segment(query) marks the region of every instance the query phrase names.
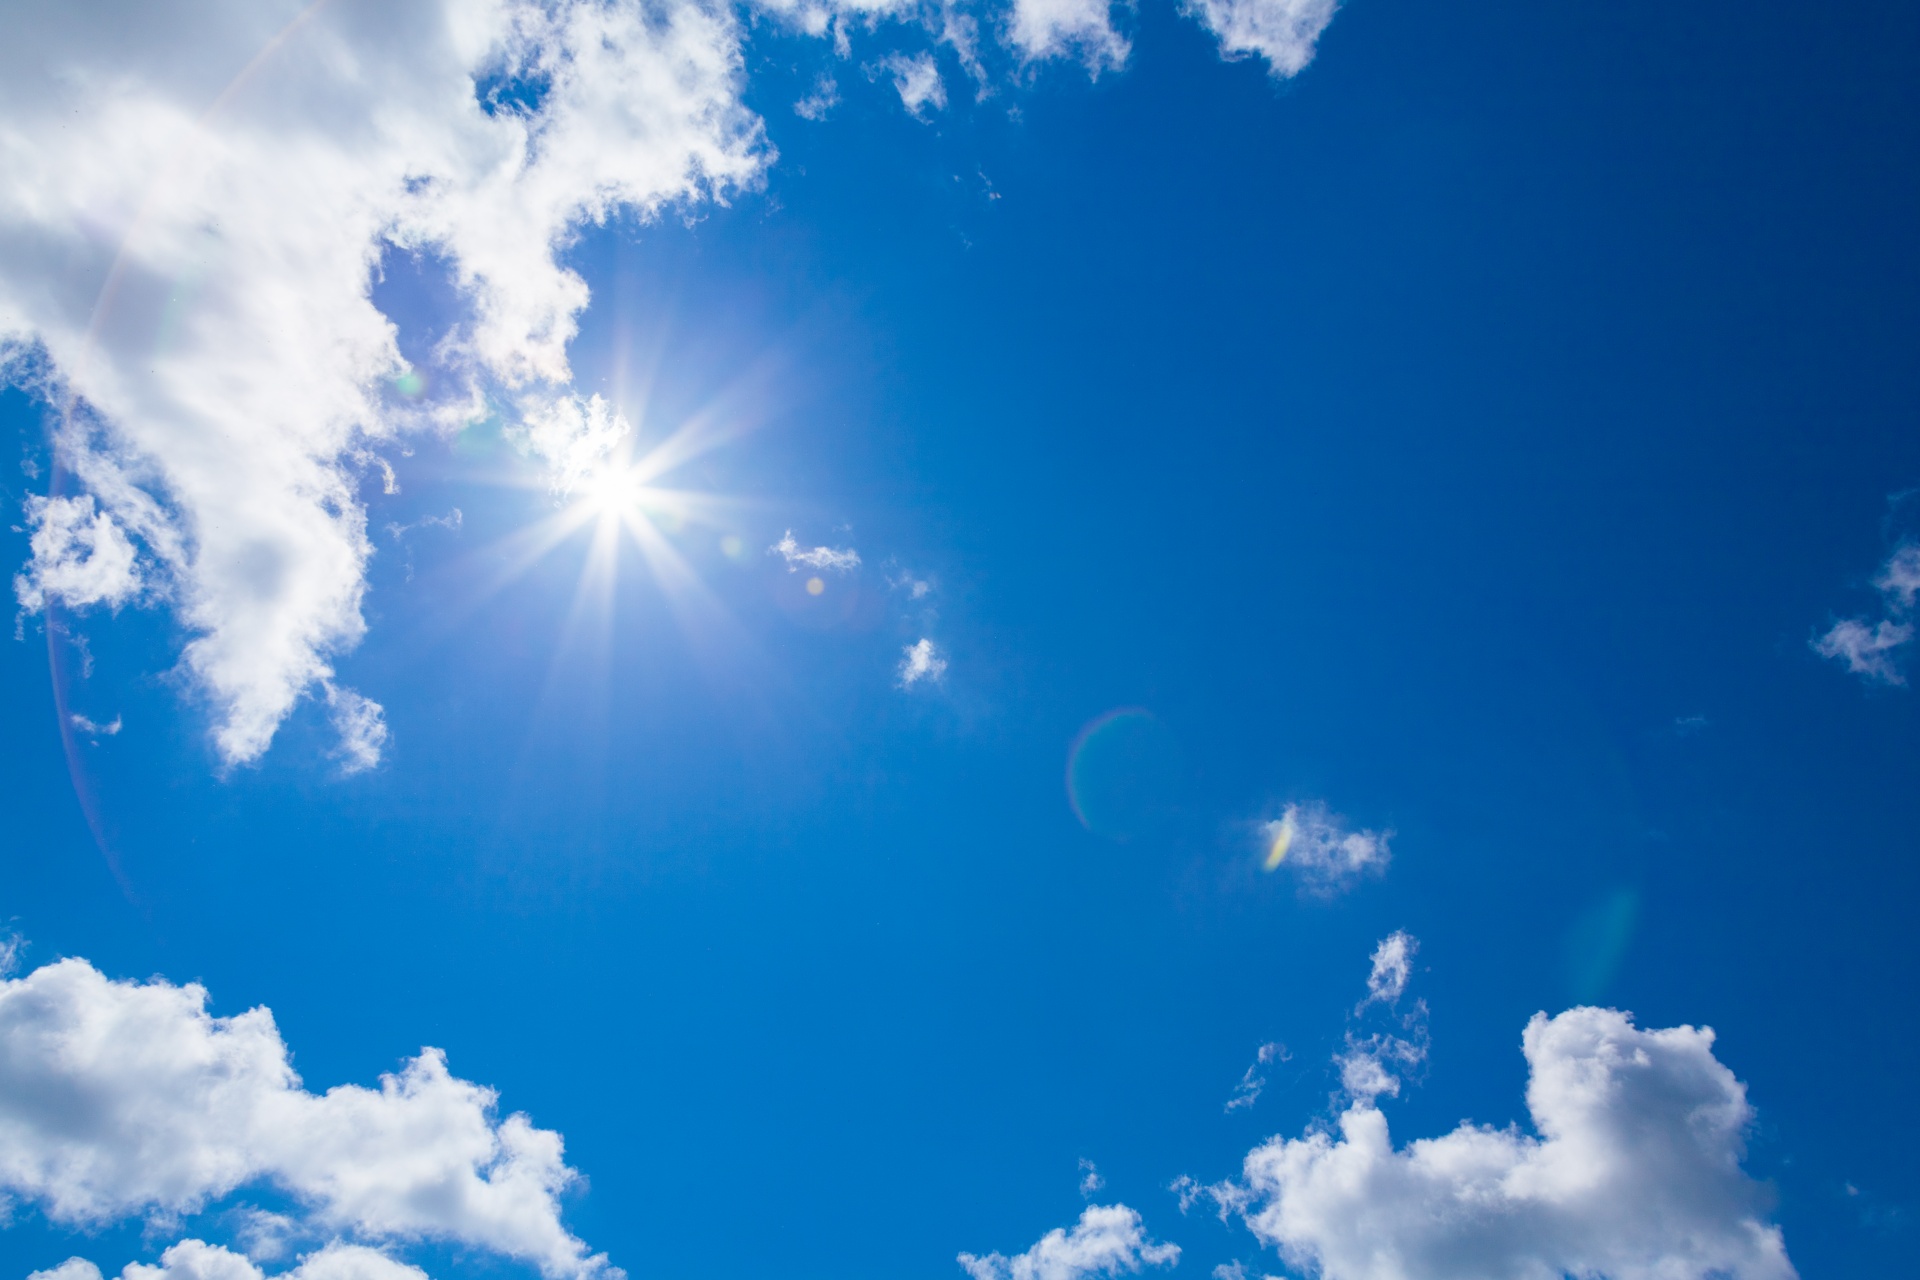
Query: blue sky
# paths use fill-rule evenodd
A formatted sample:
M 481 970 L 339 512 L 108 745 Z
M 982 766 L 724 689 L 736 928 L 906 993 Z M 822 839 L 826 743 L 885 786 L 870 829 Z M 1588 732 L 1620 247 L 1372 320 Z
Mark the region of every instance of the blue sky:
M 339 0 L 312 9 L 183 4 L 154 29 L 110 3 L 72 19 L 24 10 L 0 68 L 0 302 L 17 641 L 0 647 L 11 978 L 0 990 L 0 1257 L 13 1273 L 135 1280 L 497 1276 L 1256 1277 L 1891 1274 L 1914 1251 L 1912 914 L 1917 710 L 1908 680 L 1919 516 L 1916 18 L 1891 6 L 1395 4 L 880 6 L 419 5 L 397 17 Z M 367 1099 L 427 1046 L 443 1051 L 451 1083 Z M 513 1113 L 564 1137 L 564 1156 L 515 1155 Z M 1268 31 L 1265 53 L 1223 58 L 1220 31 Z M 1446 1163 L 1478 1142 L 1480 1182 Z

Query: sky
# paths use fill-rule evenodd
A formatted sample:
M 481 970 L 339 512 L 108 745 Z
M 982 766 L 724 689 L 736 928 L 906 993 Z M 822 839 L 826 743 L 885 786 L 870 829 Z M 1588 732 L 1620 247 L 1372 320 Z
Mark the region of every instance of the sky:
M 20 1280 L 596 1280 L 783 1275 L 851 1280 L 1654 1280 L 1896 1274 L 1917 1248 L 1911 921 L 1919 880 L 1920 362 L 1920 16 L 1896 5 L 1396 3 L 1392 0 L 417 0 L 87 2 L 11 6 L 0 56 L 0 500 L 15 623 L 0 672 L 0 1269 Z

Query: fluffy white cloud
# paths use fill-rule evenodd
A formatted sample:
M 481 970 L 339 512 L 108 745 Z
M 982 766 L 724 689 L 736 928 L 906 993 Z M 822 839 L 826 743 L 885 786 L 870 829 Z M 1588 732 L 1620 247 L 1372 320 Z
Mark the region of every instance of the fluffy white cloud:
M 245 1256 L 191 1238 L 174 1244 L 164 1252 L 158 1265 L 128 1264 L 119 1280 L 266 1280 L 264 1272 Z M 426 1280 L 425 1273 L 368 1247 L 335 1242 L 307 1257 L 298 1267 L 279 1273 L 274 1280 Z M 54 1268 L 31 1273 L 27 1280 L 102 1280 L 97 1265 L 76 1256 Z
M 0 50 L 0 336 L 16 380 L 31 380 L 65 411 L 57 448 L 99 513 L 73 506 L 41 512 L 33 561 L 17 588 L 22 604 L 120 602 L 137 588 L 136 545 L 191 636 L 182 664 L 214 705 L 216 748 L 229 764 L 257 758 L 300 695 L 331 675 L 329 660 L 358 642 L 368 545 L 355 472 L 384 441 L 465 420 L 488 385 L 536 404 L 569 379 L 566 352 L 588 289 L 557 257 L 580 227 L 624 207 L 645 214 L 754 182 L 767 158 L 757 120 L 741 106 L 737 24 L 727 11 L 689 2 L 650 7 L 635 0 L 449 0 L 402 6 L 293 0 L 78 0 L 17 15 Z M 404 368 L 391 325 L 369 299 L 370 280 L 387 245 L 435 252 L 447 263 L 470 312 L 440 353 L 468 378 L 466 392 L 423 411 L 386 392 Z M 483 88 L 525 87 L 487 103 Z
M 1642 1031 L 1619 1011 L 1580 1007 L 1553 1017 L 1533 1017 L 1523 1036 L 1533 1133 L 1463 1124 L 1451 1133 L 1395 1149 L 1384 1117 L 1364 1090 L 1339 1119 L 1338 1134 L 1315 1131 L 1300 1139 L 1274 1139 L 1248 1154 L 1242 1183 L 1213 1191 L 1293 1266 L 1328 1280 L 1548 1280 L 1573 1275 L 1625 1280 L 1787 1280 L 1794 1276 L 1779 1229 L 1766 1221 L 1767 1194 L 1742 1168 L 1745 1134 L 1754 1116 L 1743 1085 L 1713 1055 L 1713 1032 L 1689 1027 Z
M 904 649 L 897 673 L 899 682 L 902 687 L 910 688 L 924 680 L 938 682 L 944 675 L 948 667 L 948 662 L 929 638 L 922 638 Z
M 0 1194 L 37 1205 L 56 1224 L 90 1227 L 131 1217 L 187 1214 L 250 1184 L 271 1184 L 301 1204 L 308 1230 L 377 1239 L 437 1238 L 533 1263 L 548 1277 L 585 1277 L 614 1271 L 561 1224 L 557 1197 L 578 1177 L 563 1161 L 561 1138 L 517 1114 L 495 1120 L 493 1091 L 452 1076 L 440 1051 L 427 1049 L 375 1089 L 343 1084 L 317 1096 L 301 1086 L 270 1013 L 262 1007 L 224 1019 L 209 1016 L 203 987 L 110 981 L 83 960 L 69 958 L 0 984 Z M 404 1280 L 399 1267 L 381 1272 L 363 1253 L 335 1254 L 311 1280 Z M 214 1278 L 215 1272 L 193 1270 L 210 1255 L 188 1251 L 182 1274 Z M 160 1276 L 129 1270 L 127 1280 L 163 1280 Z
M 824 546 L 805 548 L 800 545 L 789 530 L 783 535 L 782 539 L 769 548 L 769 554 L 777 554 L 782 558 L 790 572 L 796 572 L 803 567 L 824 571 L 847 572 L 861 565 L 861 559 L 857 551 L 851 548 L 835 548 Z
M 1129 43 L 1113 26 L 1110 0 L 1015 0 L 1007 27 L 1007 37 L 1019 55 L 1029 62 L 1055 58 L 1078 57 L 1096 77 L 1102 69 L 1117 69 L 1125 63 L 1130 51 Z
M 117 607 L 135 596 L 143 586 L 133 543 L 107 512 L 96 510 L 92 496 L 71 497 L 29 497 L 25 513 L 31 530 L 29 565 L 13 579 L 16 596 L 24 608 L 38 612 L 52 599 L 78 609 L 100 604 Z
M 1218 38 L 1223 54 L 1230 58 L 1256 54 L 1266 59 L 1273 76 L 1284 78 L 1296 75 L 1312 61 L 1318 39 L 1333 19 L 1339 0 L 1190 0 L 1189 9 Z
M 1321 801 L 1289 805 L 1280 819 L 1261 825 L 1266 847 L 1265 869 L 1270 872 L 1284 865 L 1292 867 L 1308 891 L 1323 895 L 1335 893 L 1363 876 L 1383 874 L 1390 860 L 1391 831 L 1353 830 Z
M 1144 1267 L 1170 1265 L 1179 1260 L 1179 1246 L 1148 1239 L 1138 1212 L 1122 1204 L 1109 1206 L 1088 1206 L 1071 1232 L 1056 1227 L 1026 1251 L 1010 1258 L 996 1252 L 982 1257 L 963 1252 L 957 1259 L 972 1280 L 1076 1280 L 1091 1276 L 1111 1277 L 1142 1272 Z

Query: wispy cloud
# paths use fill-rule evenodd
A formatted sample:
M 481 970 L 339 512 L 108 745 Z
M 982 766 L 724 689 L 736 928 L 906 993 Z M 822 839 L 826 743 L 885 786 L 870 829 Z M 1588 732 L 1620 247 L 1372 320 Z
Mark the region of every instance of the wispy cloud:
M 1900 686 L 1907 681 L 1899 658 L 1914 637 L 1914 627 L 1909 618 L 1920 590 L 1920 545 L 1908 543 L 1896 550 L 1873 581 L 1887 615 L 1872 623 L 1862 618 L 1841 619 L 1809 643 L 1823 657 L 1844 662 L 1849 671 L 1872 683 Z
M 76 729 L 92 737 L 110 737 L 118 734 L 123 726 L 122 717 L 116 715 L 110 722 L 102 723 L 97 722 L 80 713 L 69 713 L 69 723 Z
M 948 662 L 930 639 L 922 638 L 905 648 L 897 673 L 899 682 L 903 688 L 910 688 L 923 681 L 936 682 L 942 679 L 948 667 Z
M 381 705 L 354 690 L 328 682 L 324 686 L 326 700 L 338 739 L 337 753 L 341 761 L 341 772 L 347 775 L 363 772 L 378 765 L 391 736 Z
M 848 572 L 861 565 L 861 558 L 854 548 L 835 548 L 827 546 L 803 547 L 794 537 L 789 529 L 779 541 L 769 547 L 768 552 L 782 557 L 789 572 L 797 572 L 802 567 L 825 572 Z
M 1079 1191 L 1083 1198 L 1089 1198 L 1105 1187 L 1105 1180 L 1099 1172 L 1094 1162 L 1082 1157 L 1078 1162 L 1080 1174 Z
M 1268 1080 L 1261 1070 L 1275 1061 L 1287 1061 L 1290 1055 L 1284 1044 L 1273 1042 L 1261 1045 L 1252 1064 L 1248 1067 L 1241 1080 L 1223 1107 L 1226 1112 L 1249 1108 L 1256 1104 Z
M 1354 830 L 1322 801 L 1288 805 L 1280 818 L 1261 824 L 1263 869 L 1270 873 L 1289 867 L 1306 891 L 1323 896 L 1334 895 L 1364 877 L 1382 875 L 1390 862 L 1391 831 Z
M 874 69 L 889 72 L 902 103 L 909 113 L 920 119 L 928 119 L 928 108 L 943 110 L 947 104 L 947 94 L 936 63 L 931 54 L 923 52 L 912 57 L 896 53 L 884 58 Z

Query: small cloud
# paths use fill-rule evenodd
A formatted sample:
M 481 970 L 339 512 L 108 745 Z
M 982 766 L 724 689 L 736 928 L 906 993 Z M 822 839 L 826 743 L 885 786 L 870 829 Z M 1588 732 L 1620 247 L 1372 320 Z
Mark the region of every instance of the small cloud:
M 1835 624 L 1828 632 L 1811 642 L 1813 649 L 1823 657 L 1844 661 L 1849 671 L 1870 681 L 1899 686 L 1907 682 L 1895 660 L 1897 653 L 1912 639 L 1913 631 L 1911 624 L 1884 619 L 1871 626 L 1861 619 L 1846 619 Z
M 903 649 L 903 657 L 898 669 L 899 684 L 904 688 L 910 688 L 924 680 L 939 682 L 948 668 L 948 662 L 929 638 L 923 638 Z
M 778 542 L 769 547 L 768 553 L 781 556 L 790 572 L 796 572 L 802 567 L 835 572 L 848 572 L 860 565 L 861 559 L 857 551 L 851 548 L 836 548 L 820 546 L 809 549 L 801 547 L 789 529 Z
M 378 766 L 391 736 L 380 704 L 349 688 L 329 683 L 323 686 L 333 725 L 340 739 L 336 753 L 342 762 L 342 773 L 350 776 Z
M 1321 801 L 1289 805 L 1280 819 L 1261 824 L 1264 841 L 1263 869 L 1270 873 L 1284 865 L 1291 866 L 1307 891 L 1322 896 L 1332 896 L 1363 876 L 1383 874 L 1391 858 L 1389 845 L 1393 832 L 1348 829 L 1343 818 L 1333 812 Z
M 26 1280 L 101 1280 L 102 1274 L 96 1264 L 86 1259 L 75 1256 L 51 1268 L 31 1272 Z
M 1396 1006 L 1411 976 L 1411 960 L 1419 946 L 1418 940 L 1403 930 L 1393 932 L 1379 943 L 1371 957 L 1371 967 L 1367 982 L 1369 995 L 1359 1008 L 1376 1002 Z
M 1247 1274 L 1244 1265 L 1236 1260 L 1231 1262 L 1217 1265 L 1212 1272 L 1212 1280 L 1247 1280 Z
M 1702 732 L 1710 726 L 1710 719 L 1704 715 L 1696 714 L 1676 717 L 1671 726 L 1672 733 L 1678 737 L 1689 737 Z
M 1085 1198 L 1089 1198 L 1105 1186 L 1105 1181 L 1098 1171 L 1094 1162 L 1082 1157 L 1078 1162 L 1081 1175 L 1079 1186 L 1080 1194 Z
M 94 721 L 84 715 L 72 712 L 69 716 L 69 723 L 79 731 L 93 737 L 110 737 L 118 734 L 123 726 L 122 717 L 116 715 L 112 721 L 103 724 Z
M 390 536 L 397 540 L 413 530 L 426 528 L 437 527 L 456 532 L 462 528 L 464 519 L 462 510 L 455 506 L 444 516 L 427 516 L 409 523 L 389 523 L 387 527 Z
M 911 115 L 924 120 L 929 106 L 936 110 L 944 109 L 947 104 L 946 90 L 933 57 L 924 52 L 911 57 L 897 53 L 890 55 L 877 65 L 890 73 L 903 104 Z
M 1313 59 L 1319 38 L 1334 16 L 1339 0 L 1191 0 L 1185 7 L 1218 37 L 1223 57 L 1231 61 L 1255 53 L 1265 59 L 1274 78 L 1290 78 L 1304 69 Z
M 824 121 L 829 112 L 840 103 L 836 80 L 830 75 L 821 74 L 816 81 L 814 91 L 794 104 L 793 111 L 802 118 L 814 122 Z
M 1287 1061 L 1291 1056 L 1283 1044 L 1273 1042 L 1262 1045 L 1257 1052 L 1255 1063 L 1249 1066 L 1229 1100 L 1225 1103 L 1224 1110 L 1230 1113 L 1238 1109 L 1249 1108 L 1256 1103 L 1267 1082 L 1266 1077 L 1259 1072 L 1261 1068 L 1275 1061 Z
M 1810 641 L 1810 647 L 1823 657 L 1844 662 L 1850 672 L 1870 682 L 1903 687 L 1907 681 L 1898 661 L 1900 653 L 1911 641 L 1915 631 L 1908 618 L 1920 593 L 1920 545 L 1906 542 L 1894 552 L 1872 583 L 1881 594 L 1887 616 L 1871 623 L 1863 618 L 1844 619 L 1834 624 L 1828 631 Z
M 25 610 L 38 613 L 52 599 L 77 609 L 103 603 L 113 610 L 138 595 L 144 585 L 135 547 L 122 527 L 104 510 L 97 510 L 92 495 L 73 497 L 30 497 L 26 503 L 26 516 L 31 530 L 29 564 L 12 580 L 16 596 Z

